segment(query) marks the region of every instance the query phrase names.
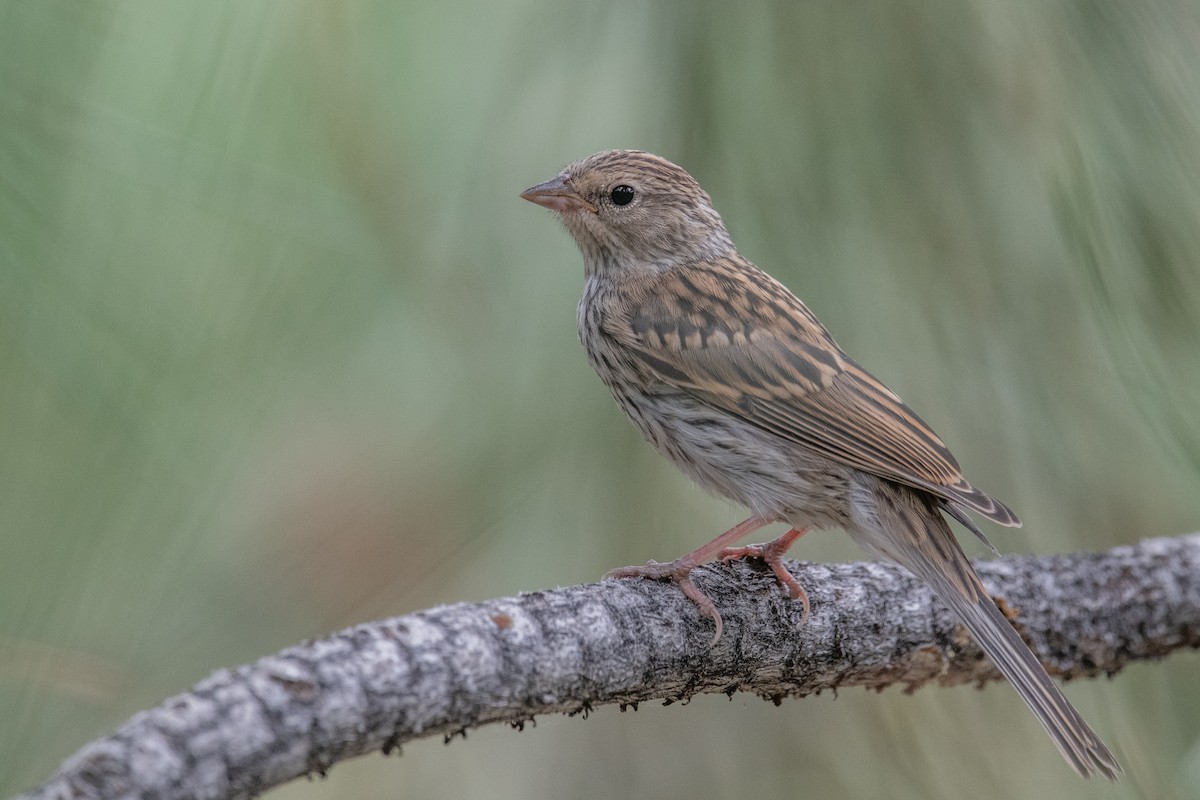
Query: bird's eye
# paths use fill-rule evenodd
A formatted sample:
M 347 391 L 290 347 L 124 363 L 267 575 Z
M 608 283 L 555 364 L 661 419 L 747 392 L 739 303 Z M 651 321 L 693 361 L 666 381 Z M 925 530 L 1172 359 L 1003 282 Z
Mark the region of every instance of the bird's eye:
M 610 193 L 610 198 L 613 204 L 617 206 L 623 206 L 629 204 L 634 198 L 635 193 L 633 188 L 628 185 L 622 184 L 613 188 Z

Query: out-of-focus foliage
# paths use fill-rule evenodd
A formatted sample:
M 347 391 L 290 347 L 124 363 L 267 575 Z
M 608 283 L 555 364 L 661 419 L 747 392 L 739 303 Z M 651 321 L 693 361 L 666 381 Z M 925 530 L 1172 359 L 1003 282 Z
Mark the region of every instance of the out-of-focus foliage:
M 687 166 L 713 195 L 744 252 L 804 296 L 848 350 L 901 393 L 950 441 L 972 480 L 1011 503 L 1027 522 L 1019 532 L 988 532 L 1003 551 L 1087 549 L 1196 529 L 1200 505 L 1200 6 L 1194 3 L 786 2 L 567 5 L 543 0 L 504 3 L 124 2 L 37 1 L 0 3 L 0 794 L 32 786 L 81 744 L 211 672 L 361 619 L 595 578 L 612 566 L 677 555 L 739 519 L 739 511 L 702 495 L 639 441 L 587 367 L 573 330 L 581 260 L 551 216 L 516 197 L 570 160 L 610 146 L 650 148 Z M 1102 790 L 1073 776 L 1014 695 L 1004 688 L 829 696 L 771 706 L 751 697 L 699 698 L 687 706 L 544 720 L 524 733 L 482 729 L 464 743 L 417 742 L 399 759 L 367 759 L 335 768 L 329 780 L 288 786 L 273 797 L 1098 797 L 1188 798 L 1200 795 L 1200 694 L 1195 656 L 1181 656 L 1068 690 L 1130 771 L 1123 787 Z M 857 558 L 842 535 L 806 537 L 797 558 Z

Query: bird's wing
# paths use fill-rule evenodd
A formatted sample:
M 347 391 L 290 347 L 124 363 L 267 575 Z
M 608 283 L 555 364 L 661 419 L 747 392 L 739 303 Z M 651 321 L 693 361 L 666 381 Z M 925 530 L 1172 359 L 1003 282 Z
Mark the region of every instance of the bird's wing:
M 956 460 L 938 436 L 888 388 L 844 354 L 810 310 L 784 286 L 737 256 L 720 261 L 674 268 L 659 276 L 624 312 L 605 319 L 605 331 L 623 344 L 659 379 L 782 438 L 807 447 L 835 461 L 907 485 L 923 489 L 950 502 L 964 505 L 1003 525 L 1020 525 L 1014 512 L 965 481 Z

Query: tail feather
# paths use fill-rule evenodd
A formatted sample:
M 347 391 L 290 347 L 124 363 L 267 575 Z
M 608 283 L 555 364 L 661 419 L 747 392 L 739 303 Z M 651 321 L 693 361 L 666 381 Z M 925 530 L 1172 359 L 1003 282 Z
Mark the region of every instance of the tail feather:
M 939 598 L 954 612 L 980 646 L 1032 710 L 1066 760 L 1081 776 L 1088 777 L 1097 772 L 1112 781 L 1123 771 L 1116 759 L 1074 708 L 993 601 L 939 511 L 937 498 L 880 480 L 874 488 L 877 501 L 874 515 L 864 516 L 875 530 L 869 531 L 868 546 L 908 568 L 932 588 Z
M 917 573 L 959 618 L 975 640 L 1014 687 L 1042 724 L 1062 754 L 1075 770 L 1086 778 L 1096 771 L 1110 780 L 1116 780 L 1121 770 L 1116 759 L 1067 699 L 992 600 L 980 586 L 980 596 L 965 598 L 952 583 L 940 577 L 937 569 Z

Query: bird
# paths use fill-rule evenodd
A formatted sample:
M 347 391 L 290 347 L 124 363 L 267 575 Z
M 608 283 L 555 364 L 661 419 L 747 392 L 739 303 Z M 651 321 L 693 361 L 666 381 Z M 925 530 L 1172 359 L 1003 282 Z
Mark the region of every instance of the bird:
M 788 548 L 809 529 L 842 528 L 869 555 L 900 564 L 924 581 L 955 615 L 1029 706 L 1070 766 L 1085 778 L 1097 773 L 1115 782 L 1122 766 L 1055 684 L 988 593 L 946 521 L 948 514 L 990 545 L 968 511 L 1006 527 L 1022 525 L 1007 505 L 970 484 L 943 440 L 890 389 L 849 357 L 805 304 L 786 287 L 739 253 L 711 198 L 687 171 L 662 157 L 640 150 L 607 150 L 569 164 L 558 175 L 523 192 L 520 197 L 555 212 L 583 254 L 584 289 L 577 311 L 578 333 L 590 363 L 638 431 L 657 450 L 702 487 L 750 509 L 749 518 L 675 561 L 614 569 L 607 577 L 671 580 L 715 623 L 714 645 L 721 638 L 722 622 L 714 603 L 690 579 L 693 569 L 713 559 L 762 558 L 808 619 L 808 596 L 781 561 Z M 735 547 L 736 542 L 772 522 L 790 525 L 788 532 L 767 543 Z

